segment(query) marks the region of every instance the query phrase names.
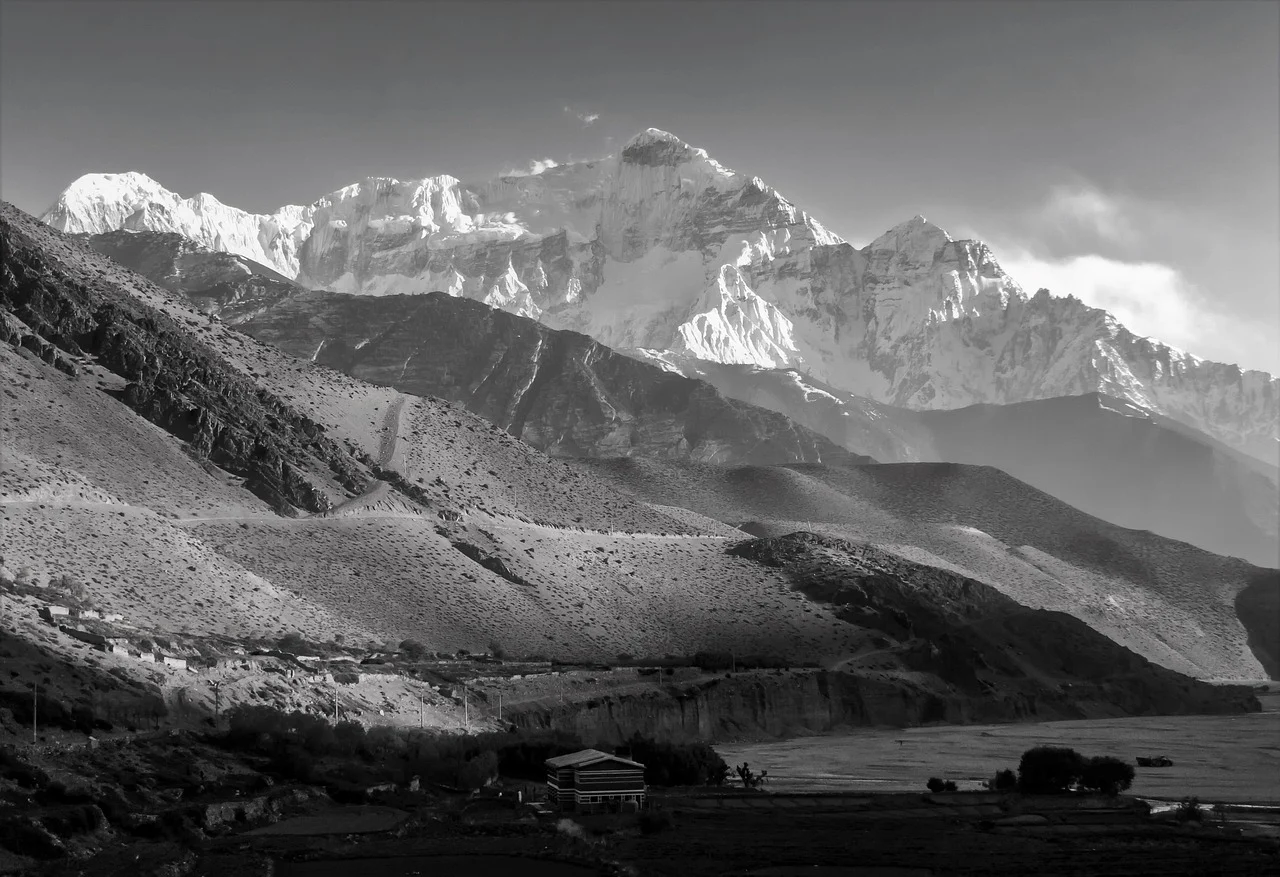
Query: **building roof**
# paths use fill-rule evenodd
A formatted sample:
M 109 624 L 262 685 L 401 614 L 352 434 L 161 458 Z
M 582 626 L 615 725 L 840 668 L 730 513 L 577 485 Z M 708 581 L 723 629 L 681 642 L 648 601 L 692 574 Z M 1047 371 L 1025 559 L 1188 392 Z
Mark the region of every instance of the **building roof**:
M 643 769 L 644 765 L 632 760 L 594 749 L 586 749 L 576 752 L 552 758 L 546 760 L 545 764 L 551 768 L 579 767 L 597 763 L 606 760 L 616 761 L 634 767 Z

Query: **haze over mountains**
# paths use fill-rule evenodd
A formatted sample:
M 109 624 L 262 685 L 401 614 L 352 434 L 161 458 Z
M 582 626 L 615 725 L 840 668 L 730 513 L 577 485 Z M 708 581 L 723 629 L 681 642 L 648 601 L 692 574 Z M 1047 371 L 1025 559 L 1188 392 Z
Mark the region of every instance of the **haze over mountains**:
M 947 409 L 982 403 L 1004 404 L 1098 392 L 1172 418 L 1275 466 L 1277 460 L 1277 378 L 1205 360 L 1134 335 L 1105 313 L 1074 298 L 1025 294 L 980 241 L 955 241 L 918 215 L 858 250 L 758 179 L 732 171 L 667 132 L 649 129 L 630 141 L 615 158 L 555 167 L 534 175 L 465 184 L 447 175 L 409 183 L 372 177 L 304 206 L 288 206 L 270 215 L 248 215 L 205 194 L 183 200 L 141 173 L 89 175 L 73 183 L 44 217 L 59 230 L 94 234 L 120 229 L 178 232 L 208 248 L 255 260 L 307 287 L 365 295 L 442 291 L 471 298 L 561 329 L 577 330 L 616 350 L 647 349 L 682 370 L 691 359 L 770 368 L 792 368 L 843 391 L 913 409 Z

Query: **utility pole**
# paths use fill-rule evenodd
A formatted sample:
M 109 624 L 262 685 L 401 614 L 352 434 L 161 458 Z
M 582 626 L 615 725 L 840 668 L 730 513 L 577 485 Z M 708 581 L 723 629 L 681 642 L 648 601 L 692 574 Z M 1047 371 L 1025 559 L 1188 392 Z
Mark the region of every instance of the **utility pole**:
M 333 691 L 333 711 L 335 726 L 338 721 L 338 691 L 337 691 L 336 682 Z
M 468 688 L 464 683 L 464 719 L 467 732 L 470 730 L 469 717 L 469 711 Z
M 32 731 L 33 735 L 32 740 L 33 746 L 38 743 L 37 726 L 38 696 L 37 697 L 38 687 L 38 682 L 33 680 L 33 708 L 32 719 L 33 727 Z
M 503 693 L 499 692 L 498 697 L 498 718 L 500 723 L 502 720 L 502 694 Z
M 421 731 L 424 727 L 423 699 L 421 693 L 419 696 L 419 727 Z
M 215 681 L 210 684 L 214 694 L 215 700 L 215 730 L 218 726 L 220 721 L 220 689 L 223 681 Z

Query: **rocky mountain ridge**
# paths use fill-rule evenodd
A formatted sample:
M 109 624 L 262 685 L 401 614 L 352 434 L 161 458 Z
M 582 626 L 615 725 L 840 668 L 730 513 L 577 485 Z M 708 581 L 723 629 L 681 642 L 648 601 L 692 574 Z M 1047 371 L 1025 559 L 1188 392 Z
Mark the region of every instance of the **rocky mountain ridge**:
M 1259 678 L 1275 634 L 1236 606 L 1266 606 L 1275 594 L 1274 572 L 1093 519 L 994 470 L 961 466 L 716 466 L 662 458 L 555 460 L 446 400 L 407 395 L 283 353 L 201 314 L 181 297 L 3 204 L 0 369 L 5 390 L 0 497 L 6 563 L 43 581 L 73 575 L 91 598 L 159 636 L 358 637 L 361 643 L 418 639 L 436 650 L 481 649 L 496 641 L 515 653 L 597 660 L 614 655 L 720 650 L 822 664 L 865 653 L 878 634 L 792 587 L 773 568 L 727 553 L 749 521 L 782 534 L 817 528 L 910 561 L 988 584 L 1019 604 L 1073 614 L 1101 636 L 1170 669 L 1203 677 Z
M 366 297 L 309 291 L 235 324 L 241 331 L 285 351 L 368 382 L 419 395 L 433 395 L 458 403 L 544 452 L 568 456 L 625 456 L 636 454 L 697 460 L 712 463 L 746 462 L 763 463 L 808 462 L 842 465 L 872 462 L 774 412 L 721 396 L 711 385 L 620 355 L 577 333 L 552 330 L 539 323 L 470 301 L 443 295 Z
M 577 333 L 551 330 L 535 321 L 440 292 L 421 296 L 358 296 L 305 290 L 258 275 L 246 279 L 240 258 L 223 253 L 224 271 L 203 252 L 195 270 L 181 270 L 195 244 L 173 233 L 116 232 L 83 237 L 86 243 L 260 340 L 299 357 L 402 392 L 447 397 L 546 452 L 571 456 L 660 456 L 725 463 L 848 462 L 848 449 L 883 462 L 959 462 L 994 466 L 1083 510 L 1120 526 L 1143 529 L 1267 567 L 1280 566 L 1280 511 L 1276 501 L 1280 471 L 1173 419 L 1097 393 L 1005 405 L 982 405 L 944 411 L 912 411 L 850 394 L 796 371 L 686 359 L 677 370 L 661 355 L 643 356 L 648 365 L 618 354 Z M 731 400 L 740 400 L 787 416 L 794 424 Z
M 1174 418 L 1271 463 L 1276 461 L 1280 384 L 1273 375 L 1207 361 L 1130 332 L 1105 312 L 1071 297 L 1024 293 L 981 241 L 957 241 L 918 215 L 858 250 L 757 178 L 734 172 L 667 132 L 649 128 L 610 159 L 558 166 L 533 175 L 466 184 L 448 175 L 410 182 L 369 178 L 304 206 L 292 205 L 266 216 L 237 211 L 207 194 L 184 200 L 141 173 L 88 175 L 69 187 L 43 217 L 56 229 L 98 234 L 117 229 L 176 231 L 204 245 L 259 261 L 305 286 L 361 294 L 448 292 L 585 334 L 616 350 L 652 349 L 667 357 L 797 369 L 849 392 L 912 409 L 949 408 L 1099 392 Z

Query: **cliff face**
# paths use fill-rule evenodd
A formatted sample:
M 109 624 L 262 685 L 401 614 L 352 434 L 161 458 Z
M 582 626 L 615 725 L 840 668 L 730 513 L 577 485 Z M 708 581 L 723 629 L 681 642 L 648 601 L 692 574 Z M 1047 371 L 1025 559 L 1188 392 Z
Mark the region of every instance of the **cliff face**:
M 318 461 L 327 469 L 326 475 L 355 493 L 364 490 L 370 474 L 315 423 L 231 368 L 192 333 L 162 313 L 130 297 L 76 263 L 76 252 L 26 215 L 4 203 L 0 207 L 0 239 L 4 242 L 0 274 L 0 307 L 5 318 L 0 337 L 14 345 L 28 347 L 64 370 L 75 370 L 74 358 L 87 354 L 126 381 L 120 400 L 140 415 L 188 444 L 195 455 L 246 479 L 244 486 L 284 515 L 298 508 L 319 512 L 331 504 L 316 485 L 312 469 Z
M 552 330 L 534 321 L 448 295 L 364 297 L 308 292 L 277 304 L 236 327 L 259 340 L 371 383 L 392 386 L 406 393 L 438 396 L 460 404 L 541 450 L 561 455 L 602 457 L 642 455 L 716 462 L 822 462 L 832 465 L 871 462 L 773 412 L 723 397 L 709 385 L 618 354 L 577 333 Z
M 694 685 L 659 687 L 640 695 L 613 695 L 541 710 L 517 711 L 506 716 L 518 728 L 571 730 L 583 739 L 619 743 L 636 732 L 653 736 L 707 740 L 717 742 L 786 737 L 860 727 L 903 727 L 934 723 L 978 723 L 1089 718 L 1130 715 L 1256 712 L 1257 700 L 1244 688 L 1213 689 L 1193 700 L 1166 698 L 1155 700 L 1139 689 L 1090 687 L 1066 693 L 995 693 L 979 696 L 950 692 L 907 680 L 834 670 L 741 673 Z

